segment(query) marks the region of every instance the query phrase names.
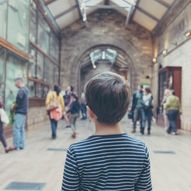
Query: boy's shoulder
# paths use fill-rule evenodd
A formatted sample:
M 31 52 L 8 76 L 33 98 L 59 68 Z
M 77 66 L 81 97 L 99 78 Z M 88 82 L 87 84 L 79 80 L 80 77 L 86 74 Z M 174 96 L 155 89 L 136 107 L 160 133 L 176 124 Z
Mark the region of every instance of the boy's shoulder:
M 123 135 L 119 137 L 117 136 L 91 136 L 83 140 L 76 143 L 71 144 L 69 148 L 69 150 L 71 150 L 75 151 L 83 149 L 87 147 L 90 148 L 91 146 L 95 146 L 97 144 L 103 143 L 103 144 L 107 142 L 112 142 L 116 144 L 120 142 L 120 143 L 127 144 L 127 146 L 132 148 L 137 148 L 145 150 L 146 148 L 146 144 L 141 141 L 137 139 L 126 134 L 123 134 Z

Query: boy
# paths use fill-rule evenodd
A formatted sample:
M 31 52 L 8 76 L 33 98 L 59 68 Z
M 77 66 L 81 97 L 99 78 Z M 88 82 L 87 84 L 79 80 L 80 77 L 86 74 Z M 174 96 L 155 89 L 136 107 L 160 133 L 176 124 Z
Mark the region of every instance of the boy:
M 96 134 L 81 142 L 71 145 L 68 151 L 65 166 L 62 187 L 62 191 L 113 191 L 111 190 L 120 191 L 152 191 L 150 172 L 150 165 L 147 148 L 143 143 L 128 136 L 123 130 L 119 123 L 119 122 L 127 112 L 128 106 L 128 90 L 125 81 L 118 75 L 110 72 L 106 72 L 98 75 L 91 79 L 86 86 L 86 97 L 88 108 L 89 117 L 95 124 L 96 130 Z

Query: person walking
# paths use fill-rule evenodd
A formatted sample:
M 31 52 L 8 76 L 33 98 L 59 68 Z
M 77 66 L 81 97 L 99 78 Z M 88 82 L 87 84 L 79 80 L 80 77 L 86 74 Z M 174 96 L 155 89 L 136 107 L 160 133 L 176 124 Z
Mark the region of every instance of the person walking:
M 49 116 L 51 127 L 51 135 L 52 139 L 56 139 L 57 137 L 57 128 L 58 122 L 61 118 L 62 119 L 64 111 L 65 111 L 65 107 L 63 97 L 60 93 L 61 91 L 60 87 L 58 85 L 54 85 L 53 92 L 51 89 L 47 95 L 45 104 L 46 106 L 47 111 Z
M 80 109 L 81 107 L 81 112 L 82 116 L 81 120 L 86 120 L 87 118 L 87 108 L 86 103 L 85 94 L 83 91 L 81 95 L 80 106 L 81 106 Z
M 72 134 L 72 138 L 76 138 L 76 122 L 79 117 L 80 111 L 80 104 L 78 98 L 79 97 L 75 94 L 71 94 L 72 100 L 70 107 L 71 108 L 67 111 L 70 113 L 70 122 L 73 133 Z
M 4 148 L 5 153 L 9 153 L 8 152 L 13 150 L 13 148 L 9 147 L 6 140 L 4 132 L 4 127 L 6 127 L 9 123 L 9 119 L 4 109 L 3 103 L 1 101 L 0 103 L 0 140 Z
M 88 113 L 91 120 L 95 125 L 96 130 L 95 134 L 80 142 L 72 144 L 67 150 L 67 154 L 64 171 L 61 191 L 123 191 L 152 191 L 152 187 L 150 171 L 150 163 L 148 150 L 144 143 L 127 135 L 124 131 L 120 123 L 121 120 L 127 112 L 129 100 L 129 94 L 127 86 L 124 80 L 118 75 L 110 72 L 106 72 L 96 76 L 90 80 L 86 86 L 86 97 L 88 108 Z
M 132 104 L 131 110 L 133 114 L 133 129 L 132 133 L 135 133 L 136 131 L 136 125 L 139 118 L 140 121 L 140 132 L 143 136 L 144 132 L 145 124 L 145 114 L 144 110 L 143 95 L 143 87 L 144 86 L 140 85 L 139 84 L 138 89 L 133 95 Z
M 151 131 L 151 125 L 153 113 L 152 112 L 152 108 L 153 108 L 152 104 L 153 96 L 152 96 L 150 88 L 145 88 L 145 91 L 143 97 L 144 106 L 145 118 L 145 126 L 147 123 L 147 134 L 150 135 Z
M 178 117 L 180 113 L 180 101 L 178 97 L 176 96 L 174 90 L 173 92 L 172 90 L 171 95 L 168 96 L 166 100 L 166 104 L 165 102 L 164 107 L 165 108 L 168 119 L 169 125 L 167 131 L 168 134 L 172 134 L 171 133 L 174 135 L 177 135 L 177 129 L 176 122 Z
M 15 85 L 19 90 L 17 94 L 15 103 L 13 107 L 14 112 L 15 112 L 13 128 L 13 142 L 15 150 L 23 150 L 25 147 L 25 134 L 26 118 L 28 111 L 28 101 L 29 91 L 27 87 L 25 86 L 23 78 L 16 78 L 15 81 Z

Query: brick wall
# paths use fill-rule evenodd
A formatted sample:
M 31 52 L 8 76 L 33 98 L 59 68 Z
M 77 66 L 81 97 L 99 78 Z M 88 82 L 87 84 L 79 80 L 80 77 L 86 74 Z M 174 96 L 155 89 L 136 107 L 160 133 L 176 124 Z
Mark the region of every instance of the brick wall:
M 65 87 L 70 84 L 74 85 L 76 87 L 81 83 L 79 80 L 81 60 L 82 55 L 91 48 L 99 45 L 103 45 L 108 44 L 117 47 L 121 49 L 127 54 L 131 61 L 130 66 L 130 70 L 133 70 L 134 77 L 133 82 L 135 85 L 145 80 L 146 75 L 151 75 L 152 46 L 151 36 L 149 32 L 139 26 L 135 24 L 125 27 L 125 22 L 126 18 L 116 11 L 112 10 L 97 10 L 97 11 L 88 16 L 88 22 L 87 27 L 82 26 L 80 22 L 77 22 L 72 25 L 64 30 L 62 34 L 61 68 L 61 81 Z

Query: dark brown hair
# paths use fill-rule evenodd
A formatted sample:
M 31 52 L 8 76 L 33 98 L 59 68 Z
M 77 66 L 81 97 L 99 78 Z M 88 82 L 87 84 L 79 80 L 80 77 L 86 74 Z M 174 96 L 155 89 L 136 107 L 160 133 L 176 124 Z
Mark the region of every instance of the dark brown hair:
M 92 111 L 94 112 L 97 117 L 98 122 L 105 124 L 115 124 L 119 122 L 123 117 L 127 111 L 128 107 L 128 88 L 125 82 L 122 78 L 122 77 L 117 74 L 110 72 L 104 72 L 90 79 L 85 88 L 85 92 L 86 96 L 87 104 Z

